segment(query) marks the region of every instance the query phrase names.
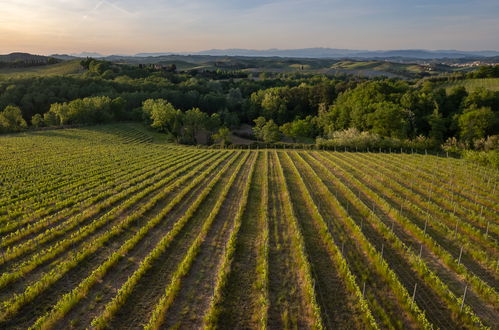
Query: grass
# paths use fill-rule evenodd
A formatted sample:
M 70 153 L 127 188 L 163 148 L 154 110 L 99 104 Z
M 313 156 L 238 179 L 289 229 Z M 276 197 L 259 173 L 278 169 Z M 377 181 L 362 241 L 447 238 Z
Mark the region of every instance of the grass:
M 168 144 L 161 136 L 137 124 L 128 123 L 71 129 L 23 132 L 0 137 L 0 201 L 0 328 L 56 328 L 64 324 L 99 327 L 148 324 L 152 329 L 170 324 L 183 328 L 202 322 L 213 328 L 333 327 L 347 324 L 354 328 L 447 328 L 459 325 L 471 328 L 499 325 L 497 306 L 499 231 L 497 216 L 499 171 L 457 159 L 420 155 L 281 150 L 235 151 L 199 149 Z M 461 309 L 463 291 L 466 284 L 468 294 Z M 465 246 L 462 260 L 457 260 L 461 246 Z M 416 282 L 418 290 L 413 305 L 412 294 Z
M 26 68 L 4 69 L 0 69 L 0 78 L 24 78 L 38 76 L 53 76 L 74 74 L 78 74 L 84 72 L 84 70 L 80 64 L 80 60 L 71 60 L 51 65 L 30 67 Z
M 468 92 L 473 91 L 479 88 L 483 88 L 494 91 L 499 91 L 499 78 L 480 78 L 478 79 L 471 79 L 461 80 L 449 83 L 442 85 L 442 87 L 446 89 L 447 92 L 456 87 L 464 87 Z

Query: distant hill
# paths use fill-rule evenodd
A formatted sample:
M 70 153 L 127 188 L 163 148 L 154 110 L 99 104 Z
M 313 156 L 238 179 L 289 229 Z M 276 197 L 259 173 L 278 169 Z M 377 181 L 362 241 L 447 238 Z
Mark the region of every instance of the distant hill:
M 32 54 L 16 52 L 17 53 L 13 53 L 5 55 L 0 55 L 0 68 L 26 68 L 38 66 L 42 66 L 59 63 L 61 60 L 52 57 L 37 55 L 32 55 Z
M 76 74 L 84 72 L 84 70 L 80 64 L 80 60 L 66 61 L 62 61 L 58 63 L 54 64 L 46 65 L 41 65 L 26 67 L 15 67 L 17 68 L 8 67 L 0 68 L 0 78 L 19 77 L 47 76 L 52 76 L 72 74 Z
M 59 59 L 64 61 L 68 61 L 78 59 L 80 59 L 81 58 L 76 56 L 65 54 L 52 54 L 51 57 Z
M 465 87 L 468 92 L 475 90 L 479 88 L 483 88 L 488 89 L 494 91 L 499 91 L 499 78 L 481 78 L 477 79 L 469 79 L 461 80 L 443 84 L 442 87 L 447 90 L 451 90 L 453 88 L 463 86 L 461 87 Z
M 99 58 L 104 57 L 106 56 L 99 53 L 93 52 L 82 52 L 80 53 L 70 54 L 71 56 L 81 58 L 90 57 L 95 58 Z
M 214 49 L 197 52 L 182 52 L 174 53 L 170 52 L 148 53 L 141 53 L 134 55 L 138 57 L 174 55 L 200 55 L 223 56 L 278 57 L 305 58 L 334 58 L 338 59 L 342 58 L 373 59 L 407 58 L 410 59 L 453 59 L 466 58 L 470 57 L 475 58 L 495 56 L 499 56 L 499 51 L 470 51 L 448 50 L 421 50 L 417 49 L 401 50 L 381 50 L 377 51 L 324 48 L 306 48 L 302 49 L 290 49 L 286 50 L 276 49 L 261 50 L 239 49 Z

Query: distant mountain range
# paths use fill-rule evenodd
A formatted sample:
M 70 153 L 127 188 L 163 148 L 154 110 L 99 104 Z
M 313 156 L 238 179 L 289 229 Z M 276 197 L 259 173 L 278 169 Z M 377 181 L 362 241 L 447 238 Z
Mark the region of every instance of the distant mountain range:
M 6 55 L 0 55 L 0 62 L 6 63 L 18 61 L 35 63 L 52 62 L 57 59 L 66 61 L 81 58 L 92 57 L 117 62 L 140 63 L 155 63 L 159 61 L 187 61 L 192 63 L 223 60 L 224 57 L 233 57 L 241 59 L 254 57 L 279 58 L 323 59 L 338 60 L 384 60 L 403 63 L 414 62 L 420 63 L 429 61 L 460 62 L 469 62 L 479 60 L 494 63 L 499 62 L 499 51 L 490 51 L 428 50 L 411 49 L 407 50 L 381 50 L 377 51 L 324 48 L 306 48 L 285 50 L 275 49 L 261 50 L 239 49 L 227 49 L 223 50 L 217 49 L 195 52 L 168 52 L 140 53 L 133 55 L 112 55 L 108 56 L 93 52 L 84 52 L 76 54 L 55 54 L 48 56 L 33 55 L 25 53 L 14 53 Z
M 91 57 L 95 58 L 120 57 L 124 58 L 135 57 L 152 57 L 178 55 L 230 56 L 257 57 L 276 57 L 299 58 L 338 59 L 343 59 L 347 58 L 356 59 L 417 59 L 421 60 L 440 59 L 455 59 L 468 58 L 495 57 L 499 56 L 499 51 L 482 50 L 476 51 L 446 50 L 430 50 L 418 49 L 396 50 L 359 50 L 326 48 L 306 48 L 302 49 L 272 49 L 262 50 L 240 49 L 214 49 L 195 52 L 162 52 L 140 53 L 133 55 L 113 55 L 109 56 L 94 52 L 85 52 L 67 55 L 51 55 L 54 57 L 62 59 Z
M 401 58 L 424 59 L 441 59 L 446 58 L 453 59 L 473 57 L 486 57 L 499 56 L 499 51 L 471 51 L 449 50 L 421 50 L 417 49 L 409 50 L 381 50 L 377 51 L 323 48 L 307 48 L 303 49 L 294 49 L 284 50 L 276 49 L 260 50 L 238 49 L 224 49 L 226 50 L 215 49 L 197 52 L 189 52 L 141 53 L 134 55 L 140 57 L 175 55 L 199 55 L 222 56 L 239 56 L 262 57 L 281 57 L 304 58 L 357 58 L 361 59 L 370 58 L 376 58 L 380 59 L 387 58 Z

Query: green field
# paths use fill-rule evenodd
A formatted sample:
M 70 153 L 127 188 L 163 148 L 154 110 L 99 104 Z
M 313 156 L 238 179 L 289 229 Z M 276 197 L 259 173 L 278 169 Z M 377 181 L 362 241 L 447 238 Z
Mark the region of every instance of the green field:
M 442 87 L 448 91 L 455 87 L 464 86 L 467 91 L 471 91 L 475 90 L 479 88 L 483 88 L 495 91 L 499 91 L 499 78 L 481 78 L 479 79 L 468 79 L 444 84 Z
M 0 79 L 9 77 L 22 78 L 40 76 L 56 76 L 70 74 L 76 74 L 81 73 L 84 71 L 80 64 L 80 60 L 73 60 L 50 65 L 39 66 L 24 68 L 0 69 Z
M 139 124 L 118 124 L 72 129 L 37 131 L 0 136 L 0 324 L 0 329 L 172 328 L 189 329 L 209 327 L 232 329 L 236 328 L 421 329 L 494 328 L 499 324 L 498 271 L 499 208 L 498 171 L 469 164 L 463 160 L 424 155 L 311 151 L 247 150 L 214 150 L 172 145 Z

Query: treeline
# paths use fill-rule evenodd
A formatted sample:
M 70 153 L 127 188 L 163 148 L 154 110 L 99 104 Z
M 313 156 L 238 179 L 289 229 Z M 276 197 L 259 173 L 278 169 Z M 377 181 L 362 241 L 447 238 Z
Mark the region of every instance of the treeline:
M 481 89 L 469 93 L 461 86 L 446 92 L 437 82 L 388 79 L 370 79 L 351 76 L 329 76 L 298 74 L 266 73 L 258 77 L 238 78 L 241 72 L 230 73 L 218 70 L 205 74 L 181 72 L 159 66 L 138 66 L 117 64 L 101 60 L 85 59 L 80 63 L 86 70 L 84 74 L 73 76 L 45 77 L 0 80 L 0 110 L 10 106 L 19 107 L 23 121 L 34 126 L 101 123 L 113 121 L 144 121 L 169 135 L 173 141 L 185 143 L 210 143 L 214 134 L 221 128 L 233 128 L 245 123 L 254 126 L 254 138 L 266 142 L 280 141 L 318 143 L 322 145 L 339 146 L 357 141 L 358 145 L 374 147 L 407 145 L 423 148 L 438 148 L 449 139 L 456 138 L 458 146 L 480 148 L 480 140 L 499 134 L 499 92 Z M 495 76 L 498 67 L 483 67 L 472 74 L 479 76 Z M 17 119 L 17 125 L 4 125 L 3 131 L 17 131 L 23 127 Z M 226 141 L 227 130 L 223 130 L 221 141 Z M 193 121 L 201 121 L 199 127 L 193 127 Z M 202 130 L 207 137 L 199 137 Z M 12 107 L 7 116 L 12 117 Z
M 462 87 L 458 87 L 448 92 L 427 81 L 419 87 L 412 86 L 403 81 L 384 80 L 363 82 L 339 94 L 335 99 L 333 95 L 334 91 L 328 91 L 322 94 L 309 87 L 303 86 L 291 88 L 272 88 L 254 93 L 251 98 L 253 106 L 257 108 L 255 112 L 267 119 L 281 125 L 280 130 L 283 134 L 293 139 L 320 137 L 339 140 L 339 132 L 354 129 L 348 133 L 352 138 L 355 134 L 357 139 L 364 131 L 370 134 L 372 144 L 379 145 L 378 138 L 397 140 L 422 140 L 427 148 L 430 143 L 436 148 L 449 138 L 458 137 L 466 143 L 472 144 L 476 140 L 499 134 L 499 92 L 481 89 L 469 93 Z M 311 90 L 314 99 L 299 94 Z M 302 101 L 312 101 L 316 103 L 303 104 Z M 365 141 L 368 135 L 364 134 L 361 140 Z M 289 117 L 294 115 L 296 119 L 290 121 Z
M 213 80 L 213 76 L 218 74 L 222 78 L 227 76 L 227 72 L 219 71 L 211 72 L 209 80 L 198 74 L 168 72 L 147 66 L 120 65 L 100 60 L 86 59 L 80 64 L 88 70 L 83 74 L 76 76 L 37 77 L 0 80 L 0 110 L 11 104 L 17 106 L 22 110 L 23 117 L 28 123 L 35 114 L 42 115 L 49 111 L 52 104 L 68 102 L 78 99 L 97 96 L 107 96 L 113 99 L 120 97 L 124 100 L 122 115 L 118 120 L 141 120 L 141 104 L 148 99 L 166 99 L 178 109 L 185 111 L 197 107 L 208 114 L 219 113 L 226 125 L 231 127 L 239 125 L 241 122 L 250 123 L 259 116 L 259 105 L 251 101 L 252 95 L 258 91 L 277 87 L 292 88 L 291 93 L 299 92 L 304 95 L 295 101 L 301 104 L 292 114 L 281 116 L 283 120 L 292 120 L 296 115 L 303 116 L 317 112 L 316 90 L 328 102 L 332 101 L 336 94 L 353 86 L 363 79 L 352 77 L 344 77 L 331 79 L 326 77 L 310 77 L 280 74 L 261 75 L 259 79 L 247 79 L 231 78 Z M 329 91 L 332 95 L 326 95 L 321 90 Z M 309 104 L 313 104 L 313 108 L 309 108 Z M 308 92 L 301 93 L 302 89 Z M 304 83 L 306 87 L 300 88 Z

